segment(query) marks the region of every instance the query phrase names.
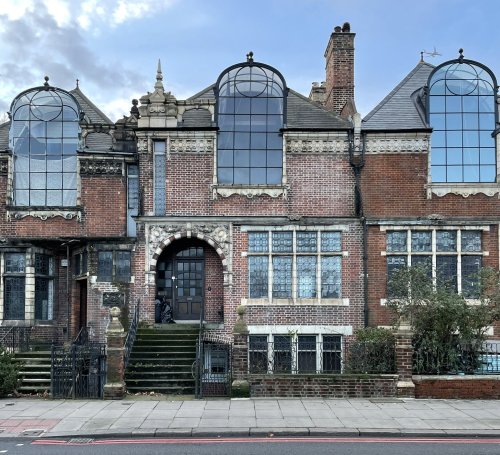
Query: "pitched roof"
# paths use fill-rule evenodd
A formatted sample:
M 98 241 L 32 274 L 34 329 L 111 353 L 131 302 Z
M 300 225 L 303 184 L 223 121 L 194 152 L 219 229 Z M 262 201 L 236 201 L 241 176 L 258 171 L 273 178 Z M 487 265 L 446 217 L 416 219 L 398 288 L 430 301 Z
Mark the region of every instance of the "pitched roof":
M 9 134 L 10 125 L 11 121 L 8 121 L 1 124 L 0 125 L 0 152 L 8 148 Z
M 411 96 L 415 91 L 427 84 L 428 77 L 434 68 L 434 66 L 425 62 L 421 62 L 364 118 L 362 125 L 363 129 L 372 130 L 395 130 L 420 129 L 427 129 L 428 127 L 420 115 L 414 102 Z
M 70 92 L 76 99 L 80 105 L 86 116 L 90 119 L 91 123 L 106 124 L 113 125 L 113 122 L 93 103 L 83 94 L 79 87 L 78 87 L 70 91 Z
M 287 115 L 286 124 L 287 128 L 302 129 L 352 129 L 352 124 L 348 121 L 343 119 L 339 116 L 297 92 L 289 88 L 287 99 Z M 212 85 L 187 99 L 190 101 L 195 101 L 205 99 L 215 99 L 214 89 L 215 85 Z

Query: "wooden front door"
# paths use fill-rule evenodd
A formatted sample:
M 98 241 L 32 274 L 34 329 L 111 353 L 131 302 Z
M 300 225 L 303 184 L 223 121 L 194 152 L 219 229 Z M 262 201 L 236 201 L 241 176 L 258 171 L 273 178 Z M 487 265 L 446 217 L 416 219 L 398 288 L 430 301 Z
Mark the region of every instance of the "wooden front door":
M 204 267 L 203 260 L 185 259 L 176 259 L 174 262 L 175 266 L 174 270 L 176 271 L 175 278 L 174 306 L 173 307 L 174 319 L 183 320 L 199 320 L 203 301 Z
M 182 249 L 169 257 L 160 258 L 157 265 L 157 307 L 155 311 L 155 319 L 157 323 L 169 322 L 164 317 L 166 308 L 171 307 L 173 320 L 199 320 L 204 302 L 204 252 L 202 246 L 191 246 Z

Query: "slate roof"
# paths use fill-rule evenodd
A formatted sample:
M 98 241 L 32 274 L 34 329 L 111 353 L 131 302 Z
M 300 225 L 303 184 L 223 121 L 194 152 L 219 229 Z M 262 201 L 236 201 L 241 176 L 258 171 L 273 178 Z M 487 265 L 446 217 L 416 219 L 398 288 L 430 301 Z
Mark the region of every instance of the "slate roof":
M 289 89 L 287 100 L 287 115 L 286 124 L 287 128 L 300 129 L 330 129 L 334 130 L 341 129 L 352 129 L 352 124 L 348 121 L 343 119 L 332 112 L 327 110 L 320 105 L 312 101 L 308 98 L 293 90 Z M 214 84 L 187 99 L 190 101 L 195 101 L 205 99 L 215 100 L 214 88 Z
M 8 146 L 9 135 L 10 121 L 6 122 L 2 123 L 4 124 L 0 124 L 0 152 L 5 150 Z
M 427 84 L 428 78 L 434 67 L 434 66 L 425 62 L 421 62 L 365 117 L 362 122 L 362 128 L 366 130 L 402 130 L 425 129 L 429 128 L 419 113 L 415 104 L 411 96 L 415 91 Z
M 70 91 L 70 92 L 76 99 L 80 105 L 81 108 L 89 119 L 91 123 L 106 124 L 113 125 L 113 122 L 93 103 L 85 96 L 81 90 L 78 87 Z

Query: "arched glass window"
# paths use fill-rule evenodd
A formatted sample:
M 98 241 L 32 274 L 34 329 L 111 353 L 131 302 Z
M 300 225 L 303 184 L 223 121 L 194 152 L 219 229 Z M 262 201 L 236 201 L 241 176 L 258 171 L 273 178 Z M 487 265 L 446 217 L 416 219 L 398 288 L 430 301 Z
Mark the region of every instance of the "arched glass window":
M 286 106 L 286 84 L 280 73 L 268 66 L 251 61 L 228 68 L 219 78 L 216 85 L 217 107 L 217 121 L 219 129 L 217 163 L 217 176 L 219 185 L 276 185 L 282 183 L 283 156 L 282 149 L 282 136 L 279 129 L 283 128 Z
M 77 151 L 80 132 L 79 122 L 80 116 L 80 108 L 76 100 L 67 92 L 51 87 L 42 87 L 21 93 L 13 102 L 11 108 L 12 121 L 9 139 L 14 158 L 14 206 L 75 206 L 77 197 Z
M 486 67 L 473 61 L 465 60 L 462 57 L 437 67 L 429 77 L 428 86 L 428 121 L 433 130 L 431 142 L 431 170 L 432 182 L 496 182 L 496 151 L 495 138 L 491 135 L 495 129 L 497 117 L 495 100 L 497 83 L 494 76 Z

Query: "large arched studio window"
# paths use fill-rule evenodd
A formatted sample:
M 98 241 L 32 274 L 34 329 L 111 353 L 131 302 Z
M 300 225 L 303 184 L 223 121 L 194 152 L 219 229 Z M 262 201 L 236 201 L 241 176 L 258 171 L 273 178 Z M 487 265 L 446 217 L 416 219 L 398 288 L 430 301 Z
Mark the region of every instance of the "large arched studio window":
M 80 108 L 76 100 L 66 91 L 51 87 L 47 85 L 21 93 L 13 102 L 11 108 L 12 121 L 9 139 L 14 158 L 14 187 L 13 202 L 15 206 L 75 206 L 77 198 L 77 152 L 80 130 L 79 124 L 80 116 Z
M 280 73 L 271 67 L 258 63 L 254 63 L 250 55 L 249 61 L 229 68 L 222 73 L 216 84 L 218 137 L 217 176 L 218 183 L 222 185 L 278 185 L 282 183 L 283 158 L 281 129 L 283 128 L 286 108 L 286 84 Z
M 479 63 L 463 59 L 462 54 L 459 59 L 447 62 L 437 67 L 429 77 L 428 86 L 428 121 L 433 130 L 432 134 L 431 169 L 432 182 L 440 182 L 479 183 L 496 181 L 496 141 L 492 134 L 495 129 L 497 119 L 496 104 L 496 95 L 497 85 L 493 73 L 487 68 Z

